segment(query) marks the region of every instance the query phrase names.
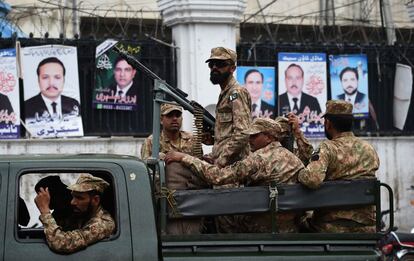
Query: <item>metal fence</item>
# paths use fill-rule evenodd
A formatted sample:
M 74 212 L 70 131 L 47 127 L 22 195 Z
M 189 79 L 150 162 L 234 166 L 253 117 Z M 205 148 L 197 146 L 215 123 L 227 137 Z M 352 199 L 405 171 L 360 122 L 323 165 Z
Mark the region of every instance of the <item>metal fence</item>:
M 242 43 L 238 45 L 238 66 L 272 66 L 277 69 L 278 64 L 277 59 L 278 52 L 318 52 L 335 55 L 338 54 L 366 54 L 368 58 L 368 75 L 369 99 L 372 104 L 376 114 L 377 122 L 375 121 L 372 112 L 368 120 L 355 120 L 354 131 L 359 135 L 364 135 L 368 136 L 373 135 L 385 136 L 406 135 L 414 135 L 414 92 L 412 93 L 411 102 L 406 122 L 403 131 L 399 130 L 393 127 L 393 110 L 394 80 L 396 63 L 401 63 L 413 67 L 414 59 L 414 45 L 404 45 L 388 46 L 381 44 L 360 45 L 354 44 L 298 43 L 275 42 L 262 44 Z M 328 72 L 328 99 L 331 99 L 329 74 Z M 276 75 L 281 73 L 276 70 Z

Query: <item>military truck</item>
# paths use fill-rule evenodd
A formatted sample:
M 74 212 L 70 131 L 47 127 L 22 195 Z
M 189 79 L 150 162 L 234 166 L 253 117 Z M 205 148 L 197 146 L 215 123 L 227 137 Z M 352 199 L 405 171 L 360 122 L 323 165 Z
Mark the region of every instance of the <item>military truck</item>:
M 318 234 L 314 233 L 280 234 L 276 233 L 256 234 L 208 234 L 172 236 L 161 233 L 173 210 L 167 205 L 165 209 L 156 207 L 153 188 L 153 174 L 145 163 L 131 156 L 81 154 L 83 155 L 48 155 L 2 156 L 0 160 L 0 260 L 160 260 L 359 260 L 378 260 L 381 254 L 375 245 L 386 231 L 373 234 Z M 103 204 L 116 221 L 116 232 L 109 238 L 96 243 L 78 252 L 68 255 L 64 255 L 53 252 L 47 246 L 42 228 L 18 225 L 24 207 L 18 197 L 26 199 L 29 193 L 32 200 L 36 194 L 34 190 L 23 190 L 25 179 L 34 180 L 50 175 L 58 175 L 63 180 L 70 178 L 74 180 L 78 174 L 86 172 L 103 178 L 110 183 L 110 188 L 103 197 Z M 367 205 L 376 205 L 379 228 L 380 187 L 385 186 L 388 191 L 392 210 L 392 192 L 389 187 L 374 180 L 363 180 L 324 184 L 321 189 L 313 191 L 299 185 L 290 185 L 270 187 L 249 187 L 237 189 L 215 190 L 210 189 L 178 191 L 174 193 L 175 211 L 180 213 L 181 218 L 201 216 L 213 216 L 225 214 L 255 213 L 269 211 L 275 212 L 280 211 L 326 208 L 334 205 L 344 207 Z M 37 220 L 37 215 L 30 218 Z

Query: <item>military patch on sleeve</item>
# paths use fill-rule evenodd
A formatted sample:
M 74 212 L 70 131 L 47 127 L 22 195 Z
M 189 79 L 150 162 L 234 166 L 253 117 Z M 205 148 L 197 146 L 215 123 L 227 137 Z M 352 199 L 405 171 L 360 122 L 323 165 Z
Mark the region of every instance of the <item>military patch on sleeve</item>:
M 311 156 L 311 161 L 315 161 L 319 160 L 320 147 L 319 149 L 319 147 L 315 150 L 314 150 Z
M 237 99 L 238 98 L 238 94 L 239 93 L 236 92 L 232 93 L 229 97 L 229 99 L 231 102 Z

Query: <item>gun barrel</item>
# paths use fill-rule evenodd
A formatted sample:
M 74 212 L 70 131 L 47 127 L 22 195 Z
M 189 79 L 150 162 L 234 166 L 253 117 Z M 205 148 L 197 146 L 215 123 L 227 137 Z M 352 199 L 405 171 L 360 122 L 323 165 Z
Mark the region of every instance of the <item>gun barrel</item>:
M 162 91 L 170 96 L 185 109 L 189 111 L 194 115 L 194 108 L 191 102 L 186 98 L 188 94 L 177 88 L 172 87 L 168 84 L 156 74 L 139 61 L 134 57 L 128 54 L 126 51 L 122 50 L 114 45 L 113 50 L 117 53 L 129 63 L 133 67 L 145 73 L 149 77 L 162 83 L 162 86 L 165 86 L 166 88 L 159 87 Z M 204 129 L 209 131 L 214 129 L 215 119 L 207 110 L 203 109 L 203 119 L 204 125 Z

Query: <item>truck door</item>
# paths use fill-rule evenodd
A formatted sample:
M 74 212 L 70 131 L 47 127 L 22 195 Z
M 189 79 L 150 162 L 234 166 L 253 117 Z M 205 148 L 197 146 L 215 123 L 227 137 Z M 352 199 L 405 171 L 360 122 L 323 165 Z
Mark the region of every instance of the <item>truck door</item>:
M 4 254 L 5 260 L 121 260 L 132 260 L 132 254 L 130 223 L 124 172 L 118 164 L 109 162 L 95 161 L 82 162 L 55 160 L 57 161 L 40 161 L 16 163 L 11 163 L 8 188 L 7 215 L 4 245 Z M 103 207 L 109 212 L 116 222 L 116 232 L 108 238 L 89 246 L 85 249 L 68 255 L 59 254 L 50 250 L 45 240 L 42 223 L 38 219 L 39 213 L 33 201 L 36 194 L 34 187 L 41 180 L 50 176 L 58 176 L 64 185 L 69 185 L 75 183 L 80 173 L 88 173 L 102 178 L 110 183 L 110 188 L 106 190 L 102 200 Z M 30 212 L 30 222 L 26 225 L 18 224 L 18 217 L 20 212 L 18 204 L 20 195 Z M 3 208 L 4 197 L 1 197 L 2 203 Z M 49 184 L 50 188 L 57 184 Z M 3 188 L 0 193 L 4 195 Z M 4 213 L 0 211 L 1 216 Z
M 8 163 L 0 163 L 0 259 L 2 258 L 4 254 L 5 230 L 5 224 L 7 213 L 6 214 L 7 195 L 8 173 Z

